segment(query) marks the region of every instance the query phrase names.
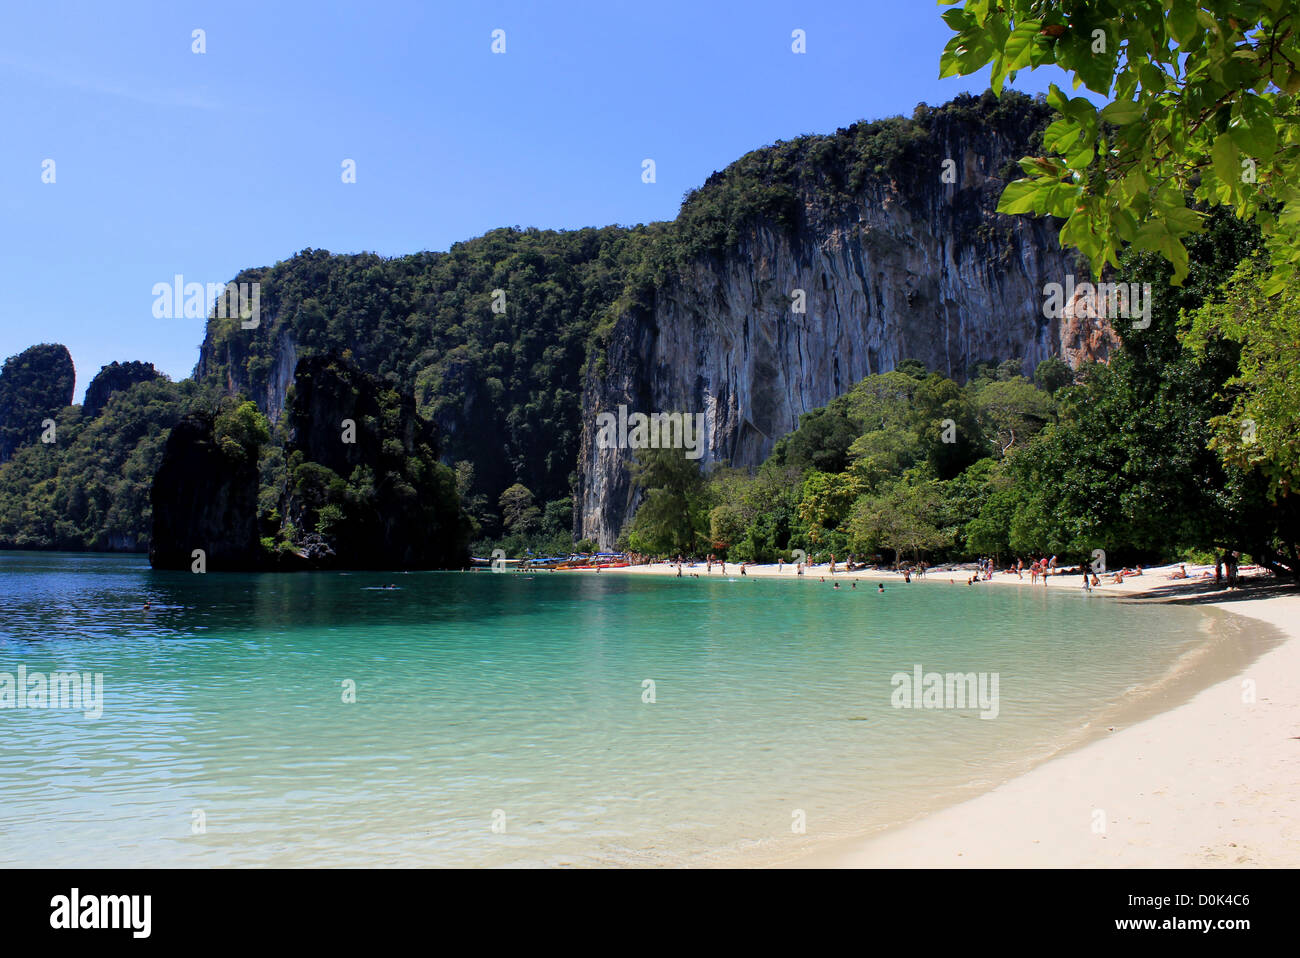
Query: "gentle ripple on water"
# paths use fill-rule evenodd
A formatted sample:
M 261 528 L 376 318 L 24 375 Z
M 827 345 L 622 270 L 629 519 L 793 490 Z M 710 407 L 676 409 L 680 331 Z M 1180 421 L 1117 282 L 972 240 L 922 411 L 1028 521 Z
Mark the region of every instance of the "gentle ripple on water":
M 835 591 L 818 583 L 472 573 L 243 575 L 154 573 L 142 557 L 0 553 L 0 672 L 77 670 L 105 675 L 104 715 L 95 721 L 69 710 L 0 709 L 0 759 L 6 772 L 0 809 L 0 865 L 663 865 L 777 861 L 841 836 L 864 834 L 1001 781 L 1073 741 L 1145 687 L 1158 685 L 1209 644 L 1231 641 L 1246 654 L 1253 638 L 1207 612 L 1021 589 L 972 589 L 939 581 Z M 890 677 L 920 662 L 927 671 L 998 673 L 1001 715 L 989 722 L 968 711 L 893 709 Z M 356 682 L 356 703 L 343 703 L 344 681 Z M 641 701 L 646 679 L 655 681 L 655 703 Z M 192 833 L 196 808 L 206 817 L 206 832 Z M 807 817 L 806 835 L 790 828 L 799 811 Z M 496 810 L 505 814 L 505 833 L 491 830 Z

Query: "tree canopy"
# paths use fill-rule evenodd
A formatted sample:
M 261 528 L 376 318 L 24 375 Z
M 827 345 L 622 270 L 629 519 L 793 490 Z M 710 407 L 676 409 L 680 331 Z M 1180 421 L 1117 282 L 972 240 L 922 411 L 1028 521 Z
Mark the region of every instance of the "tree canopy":
M 1204 216 L 1196 206 L 1224 206 L 1261 227 L 1267 239 L 1273 268 L 1265 289 L 1273 294 L 1293 282 L 1300 267 L 1300 133 L 1296 127 L 1300 86 L 1300 3 L 1295 0 L 1067 0 L 939 0 L 948 10 L 942 16 L 955 34 L 941 55 L 940 76 L 969 75 L 990 64 L 993 90 L 999 94 L 1019 70 L 1055 65 L 1071 76 L 1076 90 L 1081 86 L 1110 101 L 1100 108 L 1084 96 L 1071 96 L 1053 83 L 1046 101 L 1060 114 L 1044 134 L 1042 154 L 1021 160 L 1025 177 L 1007 185 L 998 207 L 1002 212 L 1048 214 L 1065 219 L 1060 239 L 1087 254 L 1098 276 L 1105 265 L 1116 266 L 1125 244 L 1158 253 L 1174 264 L 1173 285 L 1181 285 L 1188 271 L 1187 237 L 1203 229 Z

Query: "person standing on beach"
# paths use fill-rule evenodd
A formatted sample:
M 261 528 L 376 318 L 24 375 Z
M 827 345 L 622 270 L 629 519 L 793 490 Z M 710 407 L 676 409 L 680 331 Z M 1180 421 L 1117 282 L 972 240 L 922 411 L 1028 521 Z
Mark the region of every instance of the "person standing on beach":
M 1085 591 L 1090 592 L 1092 589 L 1087 569 L 1085 567 L 1083 574 L 1083 587 Z

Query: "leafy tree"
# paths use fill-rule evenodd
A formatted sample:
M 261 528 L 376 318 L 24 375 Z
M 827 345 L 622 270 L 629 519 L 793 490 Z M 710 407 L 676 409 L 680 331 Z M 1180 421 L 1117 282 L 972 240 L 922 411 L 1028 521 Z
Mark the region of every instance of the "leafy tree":
M 930 372 L 921 361 L 909 358 L 901 361 L 896 365 L 895 371 L 918 380 L 924 380 Z
M 517 483 L 504 490 L 499 499 L 504 527 L 509 535 L 526 535 L 534 530 L 538 524 L 541 516 L 541 511 L 535 506 L 533 493 L 521 484 Z
M 954 382 L 933 372 L 919 386 L 914 395 L 914 428 L 925 457 L 937 478 L 949 480 L 985 454 L 985 439 L 969 395 Z
M 863 489 L 861 481 L 849 474 L 814 471 L 809 473 L 804 481 L 798 508 L 798 516 L 813 545 L 822 545 L 828 542 L 828 532 L 839 527 Z
M 262 444 L 270 441 L 269 421 L 259 411 L 255 403 L 245 401 L 240 403 L 230 402 L 224 404 L 214 422 L 214 438 L 224 453 L 232 458 L 257 459 Z
M 1268 480 L 1270 497 L 1275 501 L 1300 489 L 1300 299 L 1292 290 L 1271 299 L 1262 291 L 1266 274 L 1257 260 L 1244 261 L 1223 288 L 1222 294 L 1192 313 L 1189 343 L 1198 356 L 1205 356 L 1215 341 L 1226 341 L 1240 345 L 1239 370 L 1224 385 L 1224 395 L 1231 400 L 1231 409 L 1209 420 L 1214 433 L 1209 445 L 1218 451 L 1226 464 L 1248 471 L 1259 469 Z
M 1085 97 L 1071 97 L 1053 84 L 1046 100 L 1060 115 L 1043 135 L 1043 154 L 1020 161 L 1027 178 L 1008 184 L 999 202 L 1000 212 L 1048 214 L 1062 218 L 1061 242 L 1081 249 L 1098 276 L 1106 263 L 1115 266 L 1125 243 L 1160 254 L 1173 265 L 1172 284 L 1180 286 L 1188 272 L 1187 238 L 1201 230 L 1203 217 L 1187 205 L 1188 195 L 1209 206 L 1224 206 L 1259 225 L 1267 237 L 1274 271 L 1264 291 L 1274 294 L 1294 281 L 1300 258 L 1296 224 L 1300 217 L 1300 140 L 1296 127 L 1300 81 L 1300 33 L 1295 28 L 1298 0 L 969 0 L 943 17 L 956 33 L 941 55 L 940 76 L 969 75 L 989 64 L 995 93 L 1020 70 L 1055 65 L 1110 103 L 1099 109 Z
M 997 456 L 1002 457 L 1018 441 L 1023 443 L 1035 434 L 1050 420 L 1052 409 L 1051 397 L 1035 387 L 1025 378 L 986 383 L 973 393 L 977 419 L 983 434 L 992 440 Z
M 1054 394 L 1064 386 L 1073 384 L 1075 380 L 1074 370 L 1058 356 L 1052 356 L 1040 362 L 1034 371 L 1034 382 L 1049 394 Z
M 894 552 L 899 561 L 906 555 L 918 562 L 925 553 L 948 544 L 949 538 L 932 520 L 939 510 L 941 494 L 940 484 L 934 479 L 903 478 L 892 484 L 881 495 L 864 497 L 854 504 L 849 522 L 849 545 L 856 552 L 871 553 L 881 547 Z
M 788 437 L 782 448 L 783 462 L 799 467 L 809 467 L 827 472 L 840 472 L 848 463 L 849 447 L 860 432 L 859 428 L 846 414 L 842 406 L 834 404 L 802 415 L 798 429 Z
M 706 485 L 697 461 L 686 458 L 685 450 L 664 448 L 638 450 L 631 469 L 634 486 L 643 493 L 644 499 L 633 518 L 630 531 L 630 547 L 636 551 L 649 554 L 692 554 L 708 532 Z

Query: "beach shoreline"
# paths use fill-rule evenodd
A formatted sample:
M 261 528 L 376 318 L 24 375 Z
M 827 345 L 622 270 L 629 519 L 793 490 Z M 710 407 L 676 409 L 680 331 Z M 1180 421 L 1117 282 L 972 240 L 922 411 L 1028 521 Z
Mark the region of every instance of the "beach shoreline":
M 1145 601 L 1201 604 L 1265 624 L 1281 633 L 1284 639 L 1245 667 L 1169 708 L 1052 758 L 982 794 L 864 838 L 844 839 L 786 864 L 799 867 L 1300 867 L 1300 593 L 1255 570 L 1245 572 L 1241 589 L 1216 587 L 1209 567 L 1188 565 L 1188 579 L 1169 579 L 1176 566 L 1156 567 L 1116 585 L 1103 575 L 1097 594 Z M 833 587 L 833 582 L 883 582 L 887 588 L 961 587 L 1082 588 L 1081 574 L 1052 576 L 1045 585 L 1002 572 L 978 586 L 967 586 L 968 570 L 935 571 L 906 585 L 900 573 L 877 570 L 830 574 L 823 564 L 798 577 L 788 565 L 747 567 L 745 578 L 784 578 Z M 676 575 L 676 564 L 661 564 L 585 574 Z M 701 564 L 681 570 L 683 577 L 706 574 Z M 726 578 L 740 579 L 738 565 L 728 562 Z

